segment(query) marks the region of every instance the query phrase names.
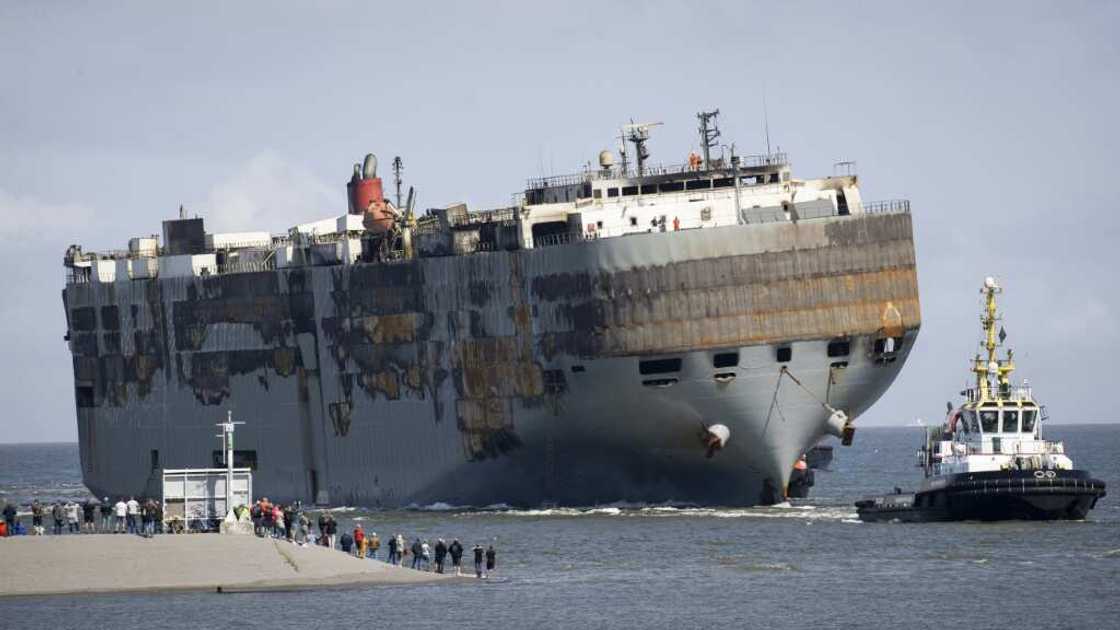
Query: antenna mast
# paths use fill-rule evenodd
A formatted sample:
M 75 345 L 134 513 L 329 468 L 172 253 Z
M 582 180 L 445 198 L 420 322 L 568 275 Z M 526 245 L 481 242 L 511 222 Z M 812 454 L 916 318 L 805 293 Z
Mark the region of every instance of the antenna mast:
M 764 130 L 768 157 L 771 153 L 771 146 L 768 121 L 768 108 L 765 93 L 763 93 L 764 119 Z
M 396 156 L 393 160 L 392 165 L 394 176 L 396 195 L 396 208 L 401 208 L 402 199 L 401 196 L 401 186 L 402 182 L 401 175 L 403 171 L 403 163 L 400 157 Z
M 623 139 L 632 142 L 635 146 L 635 150 L 637 166 L 637 173 L 639 176 L 644 174 L 645 170 L 645 162 L 649 156 L 649 152 L 645 145 L 649 138 L 649 134 L 650 128 L 664 124 L 660 122 L 650 123 L 634 123 L 631 119 L 631 123 L 623 126 L 621 135 Z M 625 173 L 627 162 L 627 157 L 624 150 L 622 153 L 623 165 L 623 172 Z
M 700 143 L 703 156 L 704 166 L 706 170 L 710 170 L 711 166 L 710 150 L 717 145 L 717 140 L 720 136 L 720 132 L 717 125 L 716 120 L 720 112 L 718 109 L 708 112 L 701 111 L 697 115 L 699 122 Z
M 216 425 L 222 429 L 222 433 L 216 436 L 222 439 L 225 456 L 225 461 L 227 473 L 226 484 L 226 513 L 233 509 L 232 503 L 233 499 L 234 457 L 234 440 L 233 440 L 235 425 L 242 425 L 246 423 L 239 421 L 236 422 L 232 420 L 232 411 L 227 411 L 227 421 Z

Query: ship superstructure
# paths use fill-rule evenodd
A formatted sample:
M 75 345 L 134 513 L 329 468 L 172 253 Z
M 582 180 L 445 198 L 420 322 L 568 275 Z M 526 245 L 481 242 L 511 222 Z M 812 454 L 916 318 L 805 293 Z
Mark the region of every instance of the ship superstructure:
M 619 156 L 603 151 L 597 168 L 569 176 L 533 179 L 512 207 L 470 213 L 462 204 L 416 213 L 413 190 L 402 200 L 398 179 L 396 204 L 384 198 L 375 158 L 354 166 L 347 214 L 293 227 L 286 235 L 207 233 L 202 219 L 186 216 L 164 222 L 162 237 L 133 238 L 127 252 L 87 253 L 73 245 L 65 256 L 69 275 L 63 297 L 67 312 L 84 480 L 96 494 L 142 494 L 162 469 L 209 464 L 215 456 L 212 425 L 229 410 L 244 420 L 235 465 L 253 467 L 255 488 L 272 498 L 387 506 L 441 502 L 464 505 L 658 501 L 746 505 L 781 501 L 795 460 L 825 433 L 851 438 L 855 419 L 882 394 L 900 370 L 921 325 L 911 224 L 907 202 L 865 203 L 855 175 L 797 180 L 785 154 L 712 156 L 715 116 L 701 113 L 701 151 L 679 167 L 652 166 L 646 146 L 651 125 L 633 124 L 622 129 L 633 148 Z

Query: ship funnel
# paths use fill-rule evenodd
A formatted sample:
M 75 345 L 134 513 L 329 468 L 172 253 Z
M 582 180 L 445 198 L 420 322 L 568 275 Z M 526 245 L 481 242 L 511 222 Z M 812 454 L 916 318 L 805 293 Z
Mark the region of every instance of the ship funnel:
M 362 169 L 362 179 L 372 179 L 376 178 L 377 164 L 377 157 L 371 153 L 365 156 Z
M 722 449 L 730 439 L 730 430 L 726 425 L 720 424 L 715 424 L 707 427 L 703 433 L 702 438 L 706 450 L 706 457 L 711 458 L 715 452 Z

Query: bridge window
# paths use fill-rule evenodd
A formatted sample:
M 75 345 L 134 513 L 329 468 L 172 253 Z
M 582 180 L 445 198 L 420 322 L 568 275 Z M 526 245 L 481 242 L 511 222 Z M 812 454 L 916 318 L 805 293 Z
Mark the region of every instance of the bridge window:
M 600 189 L 595 189 L 593 192 L 593 198 L 597 199 L 601 199 L 602 197 L 602 190 Z
M 712 184 L 714 188 L 730 187 L 734 185 L 734 178 L 721 178 L 713 180 Z
M 689 190 L 707 189 L 711 188 L 711 180 L 705 180 L 696 180 L 688 181 L 686 185 L 686 189 Z
M 607 192 L 608 197 L 612 198 L 617 197 L 619 196 L 619 192 L 618 188 L 609 188 L 608 187 Z
M 658 189 L 657 184 L 645 184 L 641 186 L 641 194 L 656 194 Z
M 999 412 L 993 409 L 991 410 L 981 410 L 979 413 L 981 428 L 984 433 L 993 433 L 998 432 Z
M 1005 410 L 1002 412 L 1003 420 L 1003 425 L 1002 432 L 1007 433 L 1017 433 L 1019 430 L 1019 410 Z
M 1022 412 L 1022 432 L 1027 433 L 1033 433 L 1035 427 L 1035 423 L 1037 415 L 1037 409 L 1024 409 Z
M 978 432 L 979 428 L 975 412 L 968 410 L 962 412 L 962 421 L 966 428 L 966 432 L 974 433 Z
M 630 196 L 637 195 L 639 190 L 638 186 L 627 186 L 622 188 L 622 196 Z
M 639 362 L 639 373 L 643 375 L 677 372 L 681 371 L 682 359 L 678 358 L 668 358 L 664 359 L 645 360 Z
M 673 192 L 680 191 L 684 189 L 684 182 L 666 182 L 659 185 L 659 189 L 661 193 L 669 192 Z

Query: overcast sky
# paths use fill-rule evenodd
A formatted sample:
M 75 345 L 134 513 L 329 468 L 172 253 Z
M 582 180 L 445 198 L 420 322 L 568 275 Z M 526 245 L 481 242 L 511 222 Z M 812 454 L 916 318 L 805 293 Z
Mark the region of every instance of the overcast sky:
M 1019 377 L 1030 377 L 1055 422 L 1120 421 L 1109 393 L 1120 351 L 1115 247 L 1120 235 L 1116 183 L 1120 94 L 1120 2 L 982 3 L 514 2 L 478 7 L 463 3 L 316 3 L 314 9 L 283 3 L 84 3 L 0 2 L 0 247 L 0 357 L 0 442 L 76 440 L 72 368 L 64 338 L 62 255 L 70 242 L 92 249 L 125 248 L 129 236 L 156 233 L 182 202 L 214 229 L 283 231 L 294 223 L 345 212 L 344 186 L 353 165 L 367 151 L 404 158 L 406 182 L 418 188 L 420 208 L 465 201 L 473 207 L 504 205 L 530 175 L 576 171 L 605 147 L 626 120 L 663 121 L 650 143 L 654 161 L 680 162 L 695 145 L 695 111 L 719 107 L 724 138 L 741 153 L 764 152 L 762 99 L 767 101 L 772 142 L 791 154 L 796 177 L 825 176 L 839 160 L 856 160 L 866 199 L 909 198 L 913 204 L 923 316 L 920 338 L 897 384 L 858 423 L 898 425 L 942 417 L 945 400 L 961 389 L 979 336 L 977 289 L 984 275 L 997 275 L 1005 286 L 1006 327 L 1019 358 Z

